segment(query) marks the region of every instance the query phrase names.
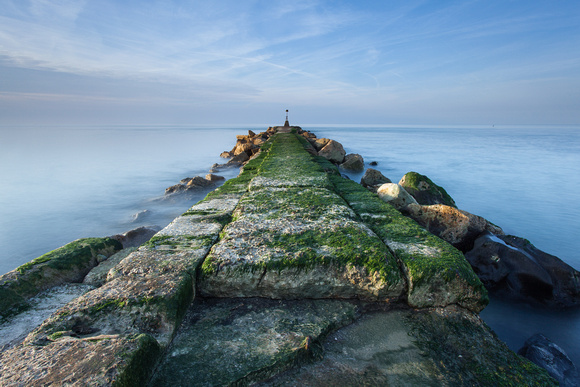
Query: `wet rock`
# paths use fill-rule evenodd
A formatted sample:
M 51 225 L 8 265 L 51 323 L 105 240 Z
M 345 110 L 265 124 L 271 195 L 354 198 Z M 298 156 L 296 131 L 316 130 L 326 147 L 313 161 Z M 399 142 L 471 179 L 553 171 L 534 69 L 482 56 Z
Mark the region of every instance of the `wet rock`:
M 384 176 L 380 171 L 370 168 L 368 168 L 365 172 L 362 178 L 360 183 L 363 187 L 371 189 L 375 193 L 381 185 L 387 183 L 391 183 L 391 180 Z
M 404 189 L 400 185 L 392 183 L 385 183 L 380 186 L 377 191 L 378 196 L 384 201 L 392 205 L 399 210 L 405 207 L 410 204 L 417 204 L 416 200 Z
M 318 153 L 318 155 L 323 157 L 332 162 L 339 164 L 343 162 L 345 157 L 346 153 L 342 145 L 336 141 L 330 140 Z
M 118 241 L 122 244 L 124 249 L 131 247 L 137 247 L 146 242 L 162 228 L 155 226 L 144 226 L 126 232 L 122 234 L 117 234 L 109 237 Z
M 371 166 L 377 166 L 378 164 L 378 162 L 374 161 L 372 161 L 368 164 Z
M 497 226 L 479 216 L 445 205 L 434 205 L 424 206 L 417 204 L 411 204 L 402 209 L 402 213 L 414 220 L 430 232 L 450 243 L 455 247 L 464 252 L 468 251 L 472 249 L 475 241 L 481 234 L 487 231 L 495 235 L 502 235 L 503 231 Z
M 442 204 L 453 207 L 456 207 L 454 200 L 450 197 L 444 189 L 431 181 L 427 176 L 419 174 L 415 172 L 409 172 L 403 176 L 399 183 L 408 193 L 414 197 L 419 204 L 424 205 Z
M 474 248 L 465 255 L 479 277 L 488 289 L 512 299 L 531 301 L 545 306 L 558 307 L 567 307 L 580 305 L 580 273 L 559 259 L 538 249 L 525 239 L 513 236 L 484 234 L 475 241 Z
M 211 174 L 207 174 L 205 177 L 206 180 L 213 182 L 225 180 L 225 177 L 213 174 L 209 173 Z
M 28 299 L 43 291 L 53 287 L 73 282 L 81 282 L 87 273 L 99 263 L 98 255 L 110 256 L 122 248 L 121 243 L 111 238 L 84 238 L 70 243 L 41 256 L 0 277 L 0 316 L 5 317 L 15 313 L 28 306 Z
M 527 339 L 523 347 L 518 352 L 518 354 L 525 357 L 537 365 L 543 368 L 558 382 L 560 386 L 573 387 L 580 385 L 580 377 L 576 367 L 567 355 L 564 350 L 542 334 L 537 334 Z
M 168 195 L 177 193 L 185 191 L 186 188 L 184 184 L 177 184 L 166 188 L 165 193 L 165 195 Z
M 201 300 L 193 305 L 168 351 L 168 355 L 160 365 L 151 385 L 156 386 L 179 385 L 246 385 L 263 380 L 293 366 L 311 361 L 321 355 L 320 341 L 332 330 L 350 323 L 357 314 L 357 307 L 347 302 L 331 300 L 278 301 L 263 299 L 241 299 L 217 299 Z
M 132 216 L 132 221 L 135 222 L 139 222 L 146 218 L 147 218 L 151 215 L 151 211 L 149 210 L 142 210 Z
M 92 269 L 83 280 L 83 284 L 98 287 L 102 286 L 106 282 L 107 276 L 110 270 L 119 263 L 131 253 L 137 250 L 137 247 L 129 247 L 122 250 L 116 253 Z
M 339 165 L 341 168 L 355 172 L 362 172 L 364 169 L 364 161 L 361 155 L 357 154 L 347 154 L 344 159 L 343 163 Z

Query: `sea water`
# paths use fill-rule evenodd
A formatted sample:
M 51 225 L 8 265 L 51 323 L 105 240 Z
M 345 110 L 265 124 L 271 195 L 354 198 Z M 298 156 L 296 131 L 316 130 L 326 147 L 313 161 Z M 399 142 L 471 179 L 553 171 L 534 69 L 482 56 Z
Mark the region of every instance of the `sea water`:
M 206 191 L 189 197 L 164 197 L 164 189 L 186 177 L 205 176 L 212 164 L 225 162 L 218 154 L 233 147 L 236 134 L 265 130 L 267 125 L 246 127 L 140 126 L 76 127 L 0 127 L 0 272 L 6 272 L 42 254 L 78 238 L 116 234 L 144 225 L 164 226 L 204 196 Z M 580 269 L 580 240 L 577 236 L 580 230 L 580 126 L 359 126 L 314 126 L 302 125 L 304 129 L 341 142 L 349 153 L 361 153 L 366 162 L 377 161 L 376 168 L 396 183 L 406 172 L 415 171 L 424 174 L 446 189 L 461 209 L 482 216 L 503 228 L 506 233 L 529 239 L 535 246 L 562 259 L 576 269 Z M 517 350 L 529 336 L 541 331 L 564 349 L 580 367 L 580 311 L 549 311 L 493 299 L 481 316 L 513 350 Z M 237 175 L 237 169 L 224 172 L 227 178 Z M 352 179 L 359 180 L 362 174 L 348 174 Z

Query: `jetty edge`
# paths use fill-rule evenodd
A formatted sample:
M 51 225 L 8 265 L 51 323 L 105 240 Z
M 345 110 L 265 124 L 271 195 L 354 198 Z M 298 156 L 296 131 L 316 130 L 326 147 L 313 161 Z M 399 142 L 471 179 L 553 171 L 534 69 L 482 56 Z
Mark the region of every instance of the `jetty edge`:
M 557 385 L 547 372 L 509 350 L 476 314 L 489 302 L 485 289 L 459 250 L 428 232 L 362 186 L 340 176 L 337 166 L 315 153 L 299 127 L 278 127 L 236 178 L 228 180 L 111 269 L 104 284 L 65 305 L 27 336 L 24 341 L 0 354 L 0 385 L 76 384 L 81 385 L 334 385 L 338 384 L 377 385 Z

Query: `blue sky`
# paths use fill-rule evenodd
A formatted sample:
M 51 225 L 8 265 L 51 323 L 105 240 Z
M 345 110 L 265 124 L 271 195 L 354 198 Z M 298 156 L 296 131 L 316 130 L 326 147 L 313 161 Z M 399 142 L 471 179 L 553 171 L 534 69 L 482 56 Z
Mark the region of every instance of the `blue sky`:
M 295 124 L 339 123 L 382 124 L 580 124 L 580 3 L 576 1 L 497 0 L 465 1 L 310 1 L 60 0 L 0 0 L 0 124 L 229 124 L 278 123 L 287 107 Z

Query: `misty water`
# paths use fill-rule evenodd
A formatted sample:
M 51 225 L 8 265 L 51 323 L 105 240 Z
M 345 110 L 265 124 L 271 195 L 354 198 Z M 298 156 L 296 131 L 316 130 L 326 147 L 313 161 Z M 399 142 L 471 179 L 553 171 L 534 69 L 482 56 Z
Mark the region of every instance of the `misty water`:
M 106 127 L 0 127 L 0 272 L 6 272 L 44 253 L 81 237 L 105 236 L 123 232 L 144 225 L 164 226 L 204 196 L 205 191 L 187 198 L 163 199 L 164 190 L 185 177 L 204 176 L 212 164 L 225 161 L 218 154 L 233 147 L 236 134 L 244 134 L 249 129 L 262 132 L 267 127 L 110 126 Z M 580 269 L 580 219 L 580 127 L 491 126 L 302 126 L 322 137 L 328 137 L 342 142 L 348 153 L 361 153 L 366 162 L 377 161 L 379 171 L 396 182 L 409 170 L 425 174 L 448 191 L 460 209 L 482 216 L 503 228 L 506 233 L 529 239 L 535 246 L 562 259 L 576 269 Z M 576 364 L 580 366 L 580 311 L 551 311 L 494 299 L 480 315 L 512 349 L 516 350 L 534 333 L 543 333 L 565 349 Z M 237 169 L 224 173 L 228 178 L 236 175 Z M 134 220 L 134 215 L 146 210 L 146 215 Z M 352 174 L 351 178 L 359 180 L 362 174 Z

